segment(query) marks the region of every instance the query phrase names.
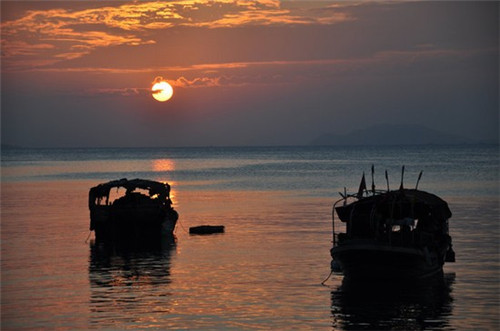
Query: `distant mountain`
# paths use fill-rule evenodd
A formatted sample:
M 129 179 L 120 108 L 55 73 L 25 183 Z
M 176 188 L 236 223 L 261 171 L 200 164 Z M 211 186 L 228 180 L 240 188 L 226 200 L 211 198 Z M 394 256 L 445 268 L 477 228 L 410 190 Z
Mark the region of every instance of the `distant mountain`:
M 369 127 L 364 129 L 353 131 L 347 134 L 341 135 L 331 133 L 329 134 L 322 134 L 308 144 L 310 145 L 378 145 L 428 145 L 426 144 L 439 145 L 468 144 L 476 142 L 461 136 L 449 134 L 418 125 L 406 125 L 382 124 Z

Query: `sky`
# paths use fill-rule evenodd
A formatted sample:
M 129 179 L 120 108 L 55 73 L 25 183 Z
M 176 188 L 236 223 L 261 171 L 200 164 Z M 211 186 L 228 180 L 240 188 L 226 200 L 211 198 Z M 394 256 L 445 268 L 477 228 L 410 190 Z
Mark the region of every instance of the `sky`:
M 169 1 L 1 1 L 1 143 L 26 147 L 98 147 L 296 145 L 306 144 L 324 133 L 344 134 L 378 124 L 415 124 L 476 140 L 499 140 L 499 2 L 451 1 L 442 2 L 426 1 L 329 1 L 221 0 L 176 0 Z M 161 76 L 173 86 L 174 94 L 168 102 L 158 102 L 152 97 L 151 86 Z

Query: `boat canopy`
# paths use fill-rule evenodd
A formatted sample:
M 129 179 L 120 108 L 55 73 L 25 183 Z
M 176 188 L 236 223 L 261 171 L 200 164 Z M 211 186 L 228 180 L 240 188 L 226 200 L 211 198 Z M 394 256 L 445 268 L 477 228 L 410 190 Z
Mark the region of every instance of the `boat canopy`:
M 135 179 L 129 180 L 124 178 L 119 180 L 115 180 L 92 187 L 89 192 L 89 208 L 98 204 L 101 199 L 106 198 L 106 205 L 108 202 L 109 196 L 111 189 L 123 187 L 129 192 L 131 192 L 138 188 L 139 189 L 148 190 L 150 198 L 156 195 L 160 201 L 166 201 L 170 196 L 170 184 L 141 179 Z
M 398 219 L 411 218 L 418 219 L 422 218 L 429 219 L 436 221 L 445 221 L 450 218 L 452 214 L 446 202 L 437 196 L 427 192 L 414 189 L 401 189 L 399 190 L 389 191 L 362 198 L 352 203 L 335 208 L 341 221 L 346 222 L 354 218 L 365 217 L 376 213 L 386 218 Z

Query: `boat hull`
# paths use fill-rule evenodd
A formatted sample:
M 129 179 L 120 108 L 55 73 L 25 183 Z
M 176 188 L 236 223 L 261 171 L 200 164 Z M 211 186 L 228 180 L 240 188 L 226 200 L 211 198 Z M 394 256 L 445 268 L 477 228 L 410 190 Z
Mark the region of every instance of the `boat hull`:
M 337 263 L 346 277 L 353 278 L 384 279 L 421 278 L 433 275 L 442 271 L 443 258 L 425 248 L 424 249 L 405 247 L 395 247 L 391 246 L 365 243 L 353 244 L 338 246 L 331 249 L 331 254 L 333 259 L 332 264 Z
M 173 210 L 138 208 L 129 208 L 111 209 L 106 206 L 99 207 L 92 209 L 91 216 L 92 223 L 91 227 L 95 232 L 96 241 L 109 241 L 146 242 L 152 240 L 157 240 L 173 235 L 178 216 L 177 212 Z

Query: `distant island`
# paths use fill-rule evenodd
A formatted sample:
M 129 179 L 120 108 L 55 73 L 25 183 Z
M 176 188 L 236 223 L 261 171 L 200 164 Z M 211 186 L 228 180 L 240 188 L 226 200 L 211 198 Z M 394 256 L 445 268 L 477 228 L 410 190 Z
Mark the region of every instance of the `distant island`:
M 364 129 L 353 131 L 347 134 L 340 134 L 328 133 L 320 135 L 309 143 L 309 145 L 320 146 L 326 146 L 335 145 L 339 146 L 366 145 L 447 145 L 464 144 L 487 143 L 495 143 L 493 142 L 488 142 L 474 141 L 468 138 L 456 135 L 448 134 L 419 125 L 399 124 L 379 124 Z

